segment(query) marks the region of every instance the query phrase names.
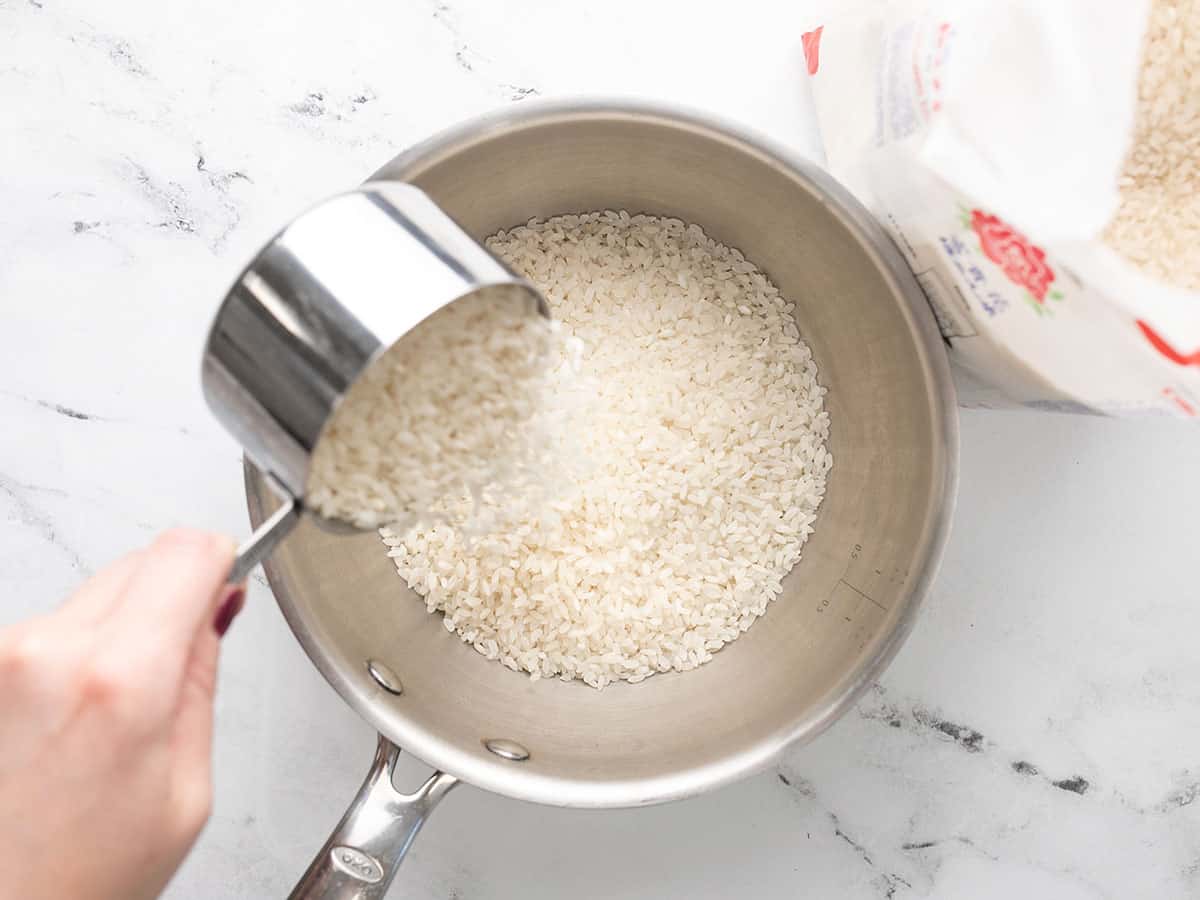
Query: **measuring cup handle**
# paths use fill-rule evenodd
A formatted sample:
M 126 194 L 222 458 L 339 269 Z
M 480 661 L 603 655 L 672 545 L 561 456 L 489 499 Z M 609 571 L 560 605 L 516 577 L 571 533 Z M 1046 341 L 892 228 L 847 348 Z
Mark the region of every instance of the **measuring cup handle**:
M 231 585 L 245 580 L 251 570 L 275 549 L 278 544 L 292 531 L 300 519 L 301 505 L 297 499 L 286 494 L 284 502 L 238 549 L 235 561 L 227 580 Z

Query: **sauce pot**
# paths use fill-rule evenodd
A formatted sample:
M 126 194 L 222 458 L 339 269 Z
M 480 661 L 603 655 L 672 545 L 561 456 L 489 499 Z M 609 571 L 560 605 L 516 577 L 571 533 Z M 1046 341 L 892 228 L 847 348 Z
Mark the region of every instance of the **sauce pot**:
M 746 254 L 794 304 L 796 323 L 814 353 L 830 416 L 833 465 L 814 531 L 782 592 L 753 627 L 702 667 L 596 691 L 577 682 L 535 681 L 486 659 L 450 632 L 401 581 L 376 534 L 337 536 L 305 520 L 264 565 L 279 606 L 310 658 L 340 695 L 381 734 L 375 759 L 356 799 L 293 893 L 293 897 L 377 898 L 384 895 L 408 847 L 431 809 L 459 779 L 515 799 L 579 807 L 639 806 L 695 795 L 764 769 L 791 745 L 812 739 L 848 709 L 897 652 L 932 581 L 947 535 L 956 484 L 958 441 L 954 392 L 942 341 L 924 295 L 897 250 L 865 209 L 823 171 L 774 145 L 702 115 L 628 102 L 524 102 L 448 131 L 405 152 L 374 175 L 372 181 L 414 183 L 476 240 L 534 217 L 612 208 L 681 218 Z M 411 795 L 396 789 L 390 776 L 400 746 L 439 771 Z M 269 519 L 279 500 L 258 469 L 248 463 L 245 482 L 254 525 Z

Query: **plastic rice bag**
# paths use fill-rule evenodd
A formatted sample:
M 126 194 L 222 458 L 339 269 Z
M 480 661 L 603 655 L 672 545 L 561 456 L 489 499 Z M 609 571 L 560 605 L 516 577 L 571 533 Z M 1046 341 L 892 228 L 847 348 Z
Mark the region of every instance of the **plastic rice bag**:
M 825 24 L 803 36 L 804 51 L 829 167 L 884 223 L 927 293 L 955 363 L 964 406 L 1018 405 L 1122 415 L 1144 413 L 1200 417 L 1200 296 L 1146 276 L 1100 239 L 1119 204 L 1118 180 L 1132 140 L 1148 0 L 1098 5 L 1090 0 L 1013 0 L 1001 3 L 964 0 L 895 0 Z

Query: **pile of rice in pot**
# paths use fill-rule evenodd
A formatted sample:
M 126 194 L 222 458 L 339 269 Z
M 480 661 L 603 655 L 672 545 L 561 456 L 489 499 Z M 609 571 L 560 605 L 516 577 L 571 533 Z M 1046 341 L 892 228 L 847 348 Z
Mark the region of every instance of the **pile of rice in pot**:
M 542 290 L 567 337 L 583 343 L 576 365 L 558 365 L 553 378 L 536 383 L 533 400 L 557 411 L 550 422 L 539 420 L 545 445 L 582 463 L 540 508 L 504 506 L 504 489 L 480 494 L 481 505 L 492 514 L 493 527 L 468 531 L 447 518 L 385 527 L 381 533 L 400 574 L 451 630 L 485 656 L 537 678 L 579 679 L 599 689 L 617 680 L 639 682 L 655 673 L 693 669 L 748 629 L 778 594 L 814 525 L 832 461 L 826 447 L 829 425 L 815 363 L 792 318 L 793 306 L 751 261 L 681 220 L 607 211 L 537 220 L 491 237 L 488 247 Z M 374 440 L 369 430 L 345 432 L 353 440 Z M 469 439 L 474 447 L 493 443 L 489 437 Z M 567 471 L 561 458 L 549 470 Z

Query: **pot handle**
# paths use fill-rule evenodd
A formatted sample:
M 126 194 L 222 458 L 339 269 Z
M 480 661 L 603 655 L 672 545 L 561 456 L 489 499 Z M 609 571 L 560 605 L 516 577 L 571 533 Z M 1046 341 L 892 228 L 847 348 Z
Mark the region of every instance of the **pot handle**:
M 381 735 L 372 765 L 352 804 L 289 896 L 292 900 L 382 900 L 417 833 L 435 806 L 458 782 L 454 776 L 437 771 L 413 794 L 402 794 L 392 784 L 393 771 L 400 749 Z

